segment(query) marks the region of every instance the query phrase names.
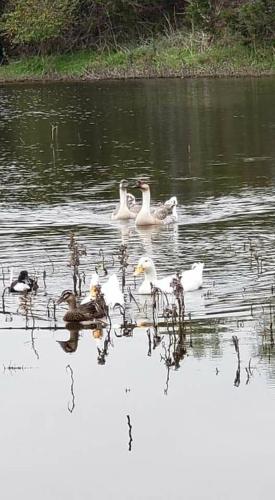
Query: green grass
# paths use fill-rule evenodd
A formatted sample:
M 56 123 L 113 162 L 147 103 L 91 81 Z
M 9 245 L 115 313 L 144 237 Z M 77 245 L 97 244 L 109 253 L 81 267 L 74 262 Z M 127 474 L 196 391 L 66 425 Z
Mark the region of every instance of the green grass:
M 136 77 L 195 76 L 221 76 L 275 74 L 275 56 L 272 48 L 252 50 L 235 41 L 214 44 L 209 42 L 204 33 L 193 34 L 178 32 L 138 46 L 123 47 L 118 50 L 93 51 L 91 50 L 81 51 L 71 54 L 43 56 L 36 56 L 15 60 L 11 60 L 9 65 L 0 67 L 0 81 L 56 79 L 131 78 Z

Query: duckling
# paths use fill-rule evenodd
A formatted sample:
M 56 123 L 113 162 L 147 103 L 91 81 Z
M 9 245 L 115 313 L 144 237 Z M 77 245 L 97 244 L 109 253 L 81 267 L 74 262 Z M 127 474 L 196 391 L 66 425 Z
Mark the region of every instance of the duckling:
M 112 214 L 111 217 L 112 220 L 126 220 L 133 219 L 136 217 L 136 213 L 132 211 L 130 207 L 128 206 L 129 200 L 129 196 L 127 201 L 127 195 L 128 181 L 124 179 L 122 179 L 119 186 L 120 203 L 119 205 Z
M 38 286 L 37 281 L 32 278 L 29 277 L 28 272 L 29 271 L 24 270 L 19 273 L 17 280 L 12 280 L 12 275 L 11 278 L 11 283 L 9 288 L 10 292 L 25 292 L 34 291 L 38 289 Z
M 98 287 L 97 294 L 95 299 L 83 305 L 78 305 L 74 294 L 71 290 L 67 290 L 63 291 L 60 297 L 57 301 L 57 304 L 61 304 L 63 302 L 67 302 L 69 306 L 69 310 L 64 314 L 63 320 L 68 323 L 71 322 L 71 323 L 75 322 L 79 323 L 86 322 L 90 322 L 105 317 L 107 313 L 107 307 L 103 295 L 101 294 L 100 287 Z
M 177 203 L 176 197 L 171 198 L 168 202 L 168 205 L 163 205 L 162 207 L 158 208 L 152 213 L 150 207 L 150 188 L 147 182 L 143 180 L 139 180 L 136 185 L 142 192 L 142 207 L 136 217 L 136 221 L 135 222 L 137 226 L 160 225 L 164 225 L 176 222 L 177 220 L 177 216 L 176 218 L 170 215 L 174 207 Z

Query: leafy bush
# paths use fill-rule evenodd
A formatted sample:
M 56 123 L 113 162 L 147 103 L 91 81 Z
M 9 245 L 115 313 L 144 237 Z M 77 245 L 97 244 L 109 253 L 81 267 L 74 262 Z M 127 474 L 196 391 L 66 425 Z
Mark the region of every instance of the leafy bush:
M 45 0 L 41 1 L 35 0 L 10 0 L 7 11 L 3 15 L 1 26 L 1 30 L 11 43 L 23 45 L 33 44 L 40 50 L 46 49 L 49 42 L 59 37 L 71 22 L 73 11 L 79 0 Z
M 239 31 L 244 41 L 247 43 L 255 45 L 255 43 L 267 44 L 274 42 L 275 32 L 275 4 L 274 0 L 252 0 L 240 6 L 237 13 L 237 23 L 236 27 Z

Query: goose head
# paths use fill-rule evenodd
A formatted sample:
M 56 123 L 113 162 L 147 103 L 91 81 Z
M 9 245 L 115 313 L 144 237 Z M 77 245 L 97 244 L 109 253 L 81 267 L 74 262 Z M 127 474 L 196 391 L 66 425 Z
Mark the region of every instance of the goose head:
M 143 192 L 147 192 L 151 190 L 150 189 L 149 184 L 143 179 L 139 179 L 141 180 L 138 180 L 135 186 L 135 187 L 139 189 Z
M 127 191 L 127 189 L 129 185 L 128 181 L 126 179 L 122 179 L 120 182 L 119 186 L 120 188 L 120 190 L 125 191 Z

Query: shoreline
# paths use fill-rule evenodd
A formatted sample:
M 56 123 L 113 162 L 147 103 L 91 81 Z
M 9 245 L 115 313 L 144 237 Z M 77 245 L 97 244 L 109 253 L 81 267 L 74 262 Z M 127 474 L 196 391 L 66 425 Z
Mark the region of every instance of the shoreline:
M 261 49 L 253 54 L 247 47 L 235 44 L 225 46 L 213 45 L 203 50 L 186 48 L 172 46 L 168 42 L 159 48 L 149 45 L 130 48 L 126 48 L 111 52 L 81 51 L 69 54 L 57 54 L 45 56 L 32 56 L 19 59 L 11 59 L 8 64 L 0 67 L 0 84 L 35 82 L 39 83 L 62 82 L 83 82 L 107 80 L 123 80 L 177 78 L 183 79 L 188 78 L 254 78 L 275 76 L 275 59 L 272 49 Z

